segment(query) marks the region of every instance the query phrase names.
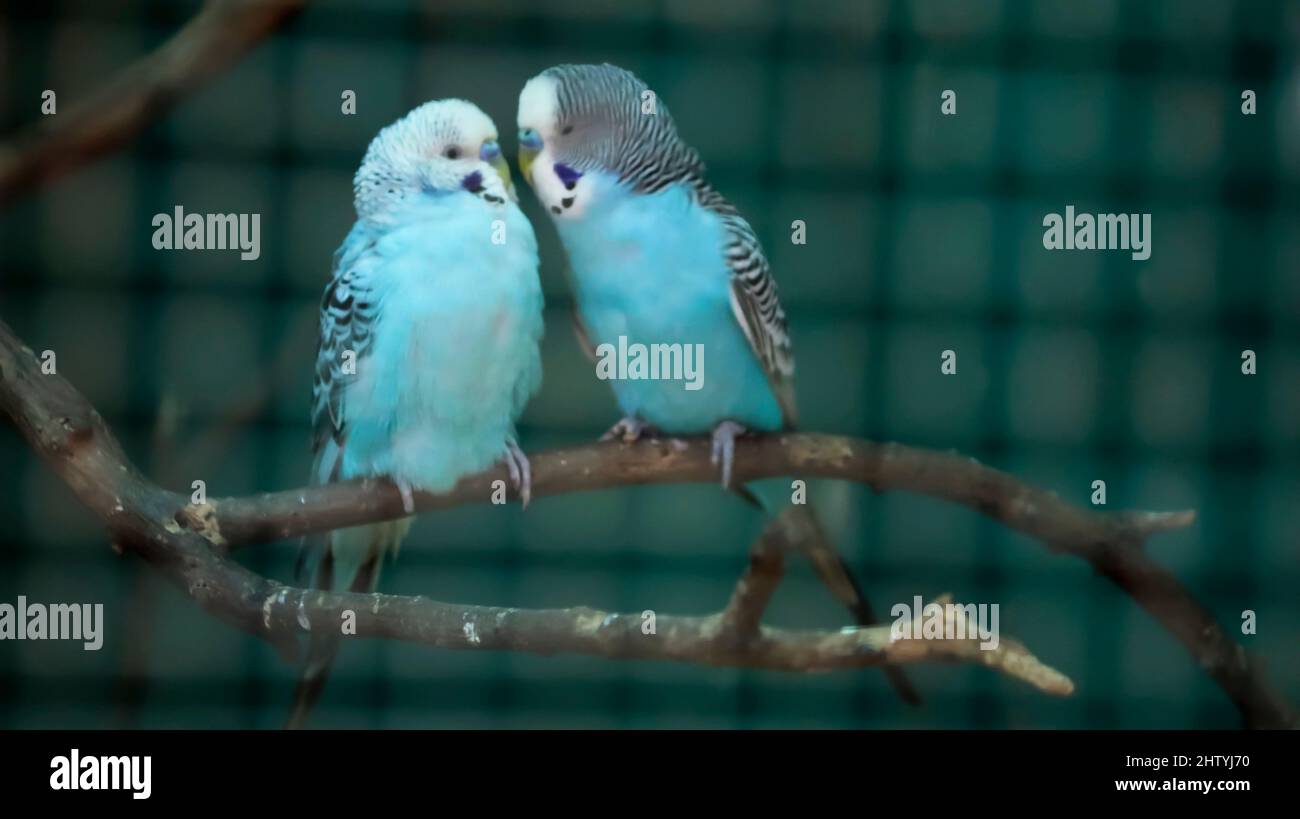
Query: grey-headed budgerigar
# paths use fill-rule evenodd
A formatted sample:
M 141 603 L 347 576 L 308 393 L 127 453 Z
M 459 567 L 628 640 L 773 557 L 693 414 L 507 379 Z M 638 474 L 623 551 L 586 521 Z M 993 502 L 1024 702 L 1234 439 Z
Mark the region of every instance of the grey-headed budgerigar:
M 436 492 L 450 490 L 462 476 L 483 470 L 503 458 L 526 506 L 530 493 L 529 462 L 516 442 L 515 421 L 541 381 L 539 343 L 543 329 L 537 246 L 532 227 L 519 209 L 493 121 L 469 101 L 450 99 L 426 103 L 380 131 L 371 143 L 354 180 L 356 222 L 335 255 L 333 275 L 322 297 L 312 408 L 314 462 L 312 481 L 324 483 L 360 477 L 385 477 L 397 484 L 409 514 L 414 490 Z M 316 588 L 373 592 L 384 557 L 395 553 L 411 522 L 407 519 L 334 531 L 325 538 L 313 573 Z M 289 725 L 299 725 L 318 696 L 339 643 L 339 634 L 312 634 L 306 673 L 298 689 Z
M 606 346 L 694 345 L 703 352 L 702 384 L 687 390 L 679 379 L 611 378 L 612 389 L 624 417 L 606 436 L 634 440 L 650 428 L 672 435 L 710 433 L 723 485 L 730 487 L 735 438 L 746 431 L 769 432 L 792 428 L 796 421 L 791 341 L 775 283 L 755 232 L 734 206 L 709 184 L 701 156 L 681 138 L 666 105 L 632 72 L 608 65 L 556 65 L 529 80 L 520 93 L 518 119 L 521 169 L 555 225 L 569 261 L 579 337 L 589 354 Z M 875 619 L 840 558 L 824 554 L 814 560 L 823 577 L 863 623 Z M 900 673 L 890 676 L 905 699 L 917 699 Z
M 624 417 L 612 431 L 631 441 L 649 426 L 669 434 L 712 433 L 724 485 L 729 485 L 735 437 L 746 430 L 775 431 L 794 425 L 793 360 L 785 316 L 757 236 L 736 209 L 707 183 L 701 157 L 678 137 L 673 119 L 660 99 L 648 109 L 645 84 L 629 72 L 611 65 L 560 65 L 532 78 L 521 92 L 518 115 L 521 166 L 543 206 L 551 213 L 570 260 L 580 333 L 589 348 L 625 337 L 628 344 L 703 344 L 706 368 L 701 389 L 689 390 L 667 380 L 618 379 L 611 382 Z

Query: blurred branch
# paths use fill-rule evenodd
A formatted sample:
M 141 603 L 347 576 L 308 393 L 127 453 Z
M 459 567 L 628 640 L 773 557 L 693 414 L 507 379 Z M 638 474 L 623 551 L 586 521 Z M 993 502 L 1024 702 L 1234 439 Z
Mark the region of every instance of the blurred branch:
M 983 662 L 1057 692 L 1068 692 L 1068 680 L 1040 665 L 1018 645 L 999 656 L 950 641 L 888 641 L 888 626 L 804 633 L 758 626 L 758 618 L 780 574 L 780 534 L 769 527 L 726 610 L 708 617 L 657 617 L 658 640 L 640 634 L 640 617 L 578 609 L 531 611 L 450 605 L 417 598 L 294 590 L 250 572 L 224 556 L 231 547 L 402 516 L 400 493 L 387 481 L 354 482 L 189 505 L 187 497 L 156 487 L 134 469 L 93 407 L 62 377 L 42 374 L 34 355 L 0 322 L 0 406 L 32 446 L 112 532 L 116 543 L 144 557 L 215 616 L 290 650 L 302 628 L 337 628 L 342 610 L 356 611 L 358 632 L 448 647 L 513 649 L 545 654 L 563 651 L 793 670 L 891 664 L 941 659 Z M 793 475 L 857 481 L 879 490 L 906 490 L 963 504 L 1043 542 L 1049 548 L 1081 557 L 1123 589 L 1177 637 L 1241 710 L 1249 727 L 1294 727 L 1297 714 L 1267 681 L 1264 672 L 1171 574 L 1141 551 L 1147 536 L 1190 525 L 1193 512 L 1100 513 L 1084 509 L 961 455 L 824 435 L 768 435 L 738 444 L 734 472 L 737 483 Z M 654 441 L 631 446 L 611 442 L 533 455 L 533 497 L 646 483 L 716 482 L 707 441 Z M 464 480 L 449 494 L 415 496 L 418 511 L 488 501 L 494 480 L 509 486 L 503 469 L 493 469 Z
M 196 17 L 154 52 L 133 64 L 98 91 L 63 113 L 50 115 L 0 148 L 0 207 L 18 196 L 120 147 L 162 115 L 186 94 L 220 73 L 301 8 L 307 0 L 208 0 Z

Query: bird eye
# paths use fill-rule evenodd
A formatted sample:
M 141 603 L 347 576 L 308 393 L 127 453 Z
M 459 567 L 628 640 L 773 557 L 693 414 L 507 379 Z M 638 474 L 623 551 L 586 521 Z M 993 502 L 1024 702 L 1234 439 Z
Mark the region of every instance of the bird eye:
M 519 131 L 518 138 L 520 148 L 529 151 L 540 151 L 543 146 L 543 140 L 539 133 L 534 129 L 530 128 L 524 128 Z
M 459 147 L 455 146 L 449 146 L 443 150 L 443 157 L 452 160 L 460 159 L 461 153 Z
M 562 135 L 567 135 L 572 133 L 575 127 L 571 124 L 566 126 L 561 130 Z

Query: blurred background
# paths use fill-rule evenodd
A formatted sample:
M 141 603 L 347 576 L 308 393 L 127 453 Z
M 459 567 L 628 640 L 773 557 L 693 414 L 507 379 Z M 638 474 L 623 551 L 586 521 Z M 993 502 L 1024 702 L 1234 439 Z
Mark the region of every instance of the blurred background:
M 792 327 L 806 428 L 958 450 L 1087 505 L 1093 479 L 1106 480 L 1109 508 L 1199 509 L 1199 523 L 1148 546 L 1247 648 L 1266 659 L 1273 682 L 1300 700 L 1300 614 L 1297 519 L 1300 486 L 1300 3 L 1262 0 L 918 0 L 783 3 L 772 0 L 456 0 L 317 3 L 227 73 L 186 100 L 128 148 L 0 211 L 0 314 L 34 350 L 55 349 L 60 371 L 92 400 L 145 472 L 177 491 L 202 478 L 213 497 L 302 486 L 309 470 L 308 411 L 317 308 L 334 250 L 353 221 L 350 178 L 373 134 L 424 99 L 466 96 L 494 117 L 513 158 L 515 100 L 524 80 L 555 62 L 610 61 L 635 71 L 653 87 L 764 241 Z M 312 724 L 323 727 L 902 727 L 1237 728 L 1240 716 L 1173 638 L 1083 561 L 1059 556 L 959 506 L 820 481 L 811 492 L 881 613 L 917 594 L 1001 604 L 1001 628 L 1076 681 L 1077 694 L 1059 700 L 986 670 L 948 665 L 912 669 L 926 706 L 902 706 L 876 671 L 800 676 L 644 662 L 445 651 L 376 641 L 347 643 Z M 0 428 L 0 602 L 103 602 L 107 638 L 97 654 L 63 642 L 0 642 L 0 727 L 279 727 L 297 674 L 266 645 L 209 617 L 134 559 L 115 556 L 98 524 L 4 424 Z M 479 507 L 422 515 L 381 587 L 455 602 L 532 607 L 586 605 L 622 611 L 705 613 L 723 606 L 762 522 L 746 505 L 707 485 L 619 490 L 541 500 L 528 509 Z M 167 38 L 199 8 L 196 2 L 66 0 L 0 5 L 0 138 L 38 119 L 41 91 L 54 88 L 62 111 Z M 526 187 L 521 202 L 539 232 L 547 307 L 544 384 L 520 428 L 528 450 L 590 441 L 617 419 L 615 406 L 570 334 L 562 251 Z M 1041 218 L 1072 203 L 1079 211 L 1152 213 L 1153 254 L 1143 263 L 1122 252 L 1045 252 Z M 189 212 L 261 213 L 262 257 L 153 250 L 151 218 L 179 204 Z M 805 565 L 795 564 L 767 616 L 774 625 L 839 627 L 846 619 Z M 288 581 L 296 544 L 278 543 L 240 553 L 251 569 Z M 957 117 L 939 116 L 942 90 L 957 91 Z M 958 351 L 958 375 L 939 374 L 943 349 Z M 1258 352 L 1258 375 L 1241 375 L 1242 350 Z M 1242 89 L 1257 92 L 1258 115 L 1241 114 Z M 1239 634 L 1244 609 L 1257 612 L 1258 634 Z M 790 244 L 792 220 L 807 222 L 807 245 Z M 357 92 L 356 116 L 341 115 L 340 94 Z

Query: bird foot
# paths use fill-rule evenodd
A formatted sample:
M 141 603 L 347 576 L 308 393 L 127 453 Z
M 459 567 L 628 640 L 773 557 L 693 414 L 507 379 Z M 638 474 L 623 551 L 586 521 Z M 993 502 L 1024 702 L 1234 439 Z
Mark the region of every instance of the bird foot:
M 600 441 L 621 440 L 625 443 L 632 443 L 644 436 L 651 436 L 657 432 L 653 426 L 638 418 L 629 416 L 623 418 L 601 436 Z
M 513 438 L 509 438 L 506 442 L 505 451 L 503 459 L 508 470 L 511 481 L 520 496 L 522 507 L 526 509 L 531 499 L 531 469 L 528 457 Z
M 395 482 L 401 495 L 404 513 L 410 515 L 414 513 L 414 509 L 413 490 L 411 484 L 403 478 L 397 478 Z
M 729 420 L 723 420 L 714 429 L 712 435 L 711 463 L 716 466 L 721 465 L 721 484 L 724 489 L 730 488 L 733 462 L 734 458 L 734 444 L 737 437 L 744 434 L 748 431 L 746 427 L 736 422 Z

